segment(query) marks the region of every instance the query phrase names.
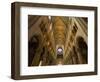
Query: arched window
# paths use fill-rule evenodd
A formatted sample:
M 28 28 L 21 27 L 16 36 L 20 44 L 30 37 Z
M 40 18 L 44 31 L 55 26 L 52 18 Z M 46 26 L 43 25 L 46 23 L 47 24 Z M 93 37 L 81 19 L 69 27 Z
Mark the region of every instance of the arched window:
M 63 58 L 63 50 L 60 46 L 57 50 L 57 58 Z

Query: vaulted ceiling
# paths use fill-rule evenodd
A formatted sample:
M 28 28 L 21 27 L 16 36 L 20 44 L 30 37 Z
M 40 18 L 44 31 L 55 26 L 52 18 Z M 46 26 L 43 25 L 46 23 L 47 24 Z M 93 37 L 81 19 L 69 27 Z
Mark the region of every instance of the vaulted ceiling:
M 28 25 L 29 23 L 28 27 L 29 31 L 28 29 L 28 36 L 29 42 L 32 38 L 32 37 L 37 35 L 39 41 L 38 41 L 39 43 L 38 48 L 37 50 L 42 53 L 43 49 L 42 51 L 43 47 L 45 51 L 48 51 L 44 53 L 50 52 L 48 53 L 51 54 L 54 59 L 56 60 L 57 56 L 57 50 L 60 46 L 63 50 L 63 57 L 65 54 L 65 57 L 67 57 L 66 55 L 66 51 L 68 51 L 68 47 L 72 45 L 69 45 L 70 40 L 71 33 L 72 28 L 70 28 L 74 26 L 73 24 L 75 23 L 72 23 L 72 19 L 69 18 L 71 17 L 57 16 L 41 16 L 29 15 L 28 18 Z M 36 61 L 39 61 L 39 57 L 42 57 L 38 55 L 33 58 L 33 55 L 31 55 L 29 60 L 32 60 L 30 61 L 31 63 L 31 64 L 35 62 L 36 64 L 35 60 L 36 59 L 37 59 Z M 65 60 L 59 59 L 58 60 L 60 63 Z M 83 30 L 86 31 L 83 34 L 83 36 L 86 37 L 84 34 L 87 30 L 88 29 Z M 84 20 L 88 21 L 87 20 L 86 17 Z M 38 39 L 34 38 L 35 41 Z M 41 54 L 39 53 L 37 52 L 37 54 Z M 33 51 L 35 52 L 37 51 L 34 51 L 34 48 Z M 71 38 L 71 39 L 75 39 L 73 38 Z M 36 44 L 35 42 L 34 46 Z M 29 50 L 31 49 L 30 47 Z M 30 52 L 29 54 L 31 54 Z

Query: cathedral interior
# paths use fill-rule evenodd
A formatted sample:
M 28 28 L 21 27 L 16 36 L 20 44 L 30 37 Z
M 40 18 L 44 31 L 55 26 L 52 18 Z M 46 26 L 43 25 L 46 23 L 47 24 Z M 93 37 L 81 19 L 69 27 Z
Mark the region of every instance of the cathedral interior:
M 76 17 L 58 16 L 44 16 L 32 15 L 28 15 L 28 66 L 43 66 L 60 65 L 66 65 L 83 64 L 87 64 L 88 62 L 88 18 L 84 17 Z

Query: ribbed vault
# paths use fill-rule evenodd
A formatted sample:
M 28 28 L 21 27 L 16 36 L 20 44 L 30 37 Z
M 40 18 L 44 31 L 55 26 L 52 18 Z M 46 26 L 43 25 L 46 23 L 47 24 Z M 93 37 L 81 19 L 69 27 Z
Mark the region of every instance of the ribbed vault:
M 87 18 L 78 17 L 74 17 L 56 16 L 41 16 L 29 15 L 28 18 L 28 54 L 29 60 L 28 65 L 31 66 L 38 66 L 38 65 L 42 66 L 49 65 L 68 64 L 82 64 L 87 63 L 87 21 L 88 23 Z

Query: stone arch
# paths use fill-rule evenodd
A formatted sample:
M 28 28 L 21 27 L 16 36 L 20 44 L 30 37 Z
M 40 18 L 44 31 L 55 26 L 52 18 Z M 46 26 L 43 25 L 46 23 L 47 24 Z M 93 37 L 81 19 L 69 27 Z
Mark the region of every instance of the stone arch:
M 77 51 L 80 55 L 79 59 L 81 57 L 82 64 L 83 63 L 87 63 L 88 53 L 88 47 L 83 37 L 82 36 L 78 36 L 76 39 L 76 47 Z
M 28 42 L 28 56 L 29 54 L 28 59 L 28 66 L 31 66 L 32 62 L 33 59 L 36 53 L 38 48 L 39 48 L 40 44 L 40 40 L 41 42 L 40 37 L 39 35 L 33 35 L 29 41 Z

